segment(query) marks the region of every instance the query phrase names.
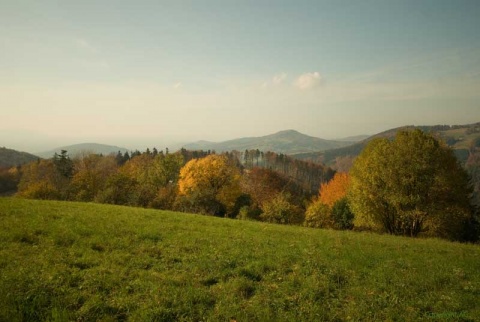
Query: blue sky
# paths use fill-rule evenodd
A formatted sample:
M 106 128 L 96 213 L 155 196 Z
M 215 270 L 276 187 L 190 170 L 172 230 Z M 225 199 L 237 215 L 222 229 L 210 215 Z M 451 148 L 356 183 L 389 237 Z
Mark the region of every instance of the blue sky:
M 480 122 L 480 1 L 342 1 L 13 1 L 0 0 L 0 146 L 36 151 L 60 145 L 90 141 L 139 148 L 199 140 L 222 140 L 245 136 L 259 136 L 286 129 L 295 129 L 310 135 L 326 138 L 337 138 L 360 134 L 372 134 L 401 125 L 460 124 Z

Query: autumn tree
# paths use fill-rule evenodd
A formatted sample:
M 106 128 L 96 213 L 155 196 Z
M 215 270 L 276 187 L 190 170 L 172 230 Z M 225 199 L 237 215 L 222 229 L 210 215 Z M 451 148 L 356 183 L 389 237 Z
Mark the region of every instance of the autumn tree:
M 21 197 L 35 199 L 62 199 L 62 194 L 59 185 L 62 182 L 66 182 L 66 179 L 61 175 L 57 171 L 53 160 L 38 160 L 40 161 L 30 163 L 22 166 L 21 173 L 21 178 L 18 187 L 17 195 Z
M 325 204 L 317 200 L 308 206 L 305 215 L 305 220 L 304 225 L 308 227 L 317 228 L 332 228 L 334 224 L 331 214 L 331 209 Z
M 304 219 L 303 212 L 300 208 L 291 202 L 289 194 L 285 193 L 279 193 L 272 199 L 264 203 L 262 208 L 263 212 L 260 216 L 261 220 L 272 223 L 285 224 L 298 224 L 302 223 Z
M 73 176 L 70 184 L 71 198 L 72 199 L 80 201 L 93 201 L 98 193 L 105 188 L 107 179 L 116 172 L 118 167 L 116 157 L 110 156 L 105 157 L 95 154 L 81 156 L 73 160 L 74 168 Z
M 185 210 L 214 215 L 223 215 L 228 216 L 234 209 L 236 200 L 241 195 L 240 186 L 240 172 L 235 166 L 231 164 L 226 156 L 220 155 L 210 155 L 201 159 L 192 159 L 181 169 L 178 187 L 179 187 L 180 201 Z
M 331 208 L 338 201 L 346 196 L 350 181 L 348 173 L 336 173 L 333 178 L 333 179 L 326 183 L 322 184 L 320 189 L 319 196 L 319 200 Z
M 349 207 L 346 197 L 350 182 L 349 174 L 345 173 L 336 173 L 332 180 L 321 185 L 318 198 L 314 200 L 312 204 L 307 208 L 305 225 L 310 227 L 321 228 L 348 229 L 353 229 L 353 215 Z
M 451 149 L 438 141 L 433 137 L 419 130 L 398 132 L 394 140 L 378 139 L 371 141 L 356 160 L 351 171 L 351 187 L 349 195 L 349 201 L 355 216 L 355 225 L 382 229 L 392 234 L 415 236 L 422 232 L 429 235 L 457 239 L 461 236 L 464 223 L 472 217 L 469 199 L 471 192 L 468 175 L 458 162 Z

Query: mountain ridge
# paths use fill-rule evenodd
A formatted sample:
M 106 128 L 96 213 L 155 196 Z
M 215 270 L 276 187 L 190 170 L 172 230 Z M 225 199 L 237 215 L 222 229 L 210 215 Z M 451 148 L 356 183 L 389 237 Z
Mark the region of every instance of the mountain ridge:
M 297 153 L 322 151 L 333 148 L 347 146 L 355 142 L 346 141 L 328 140 L 319 138 L 304 134 L 292 129 L 287 129 L 271 134 L 255 137 L 245 137 L 218 142 L 212 142 L 203 140 L 190 143 L 182 147 L 188 150 L 214 150 L 217 152 L 222 152 L 235 150 L 239 151 L 255 149 L 263 151 L 270 151 L 279 153 L 292 154 Z
M 337 165 L 346 158 L 352 159 L 359 155 L 365 146 L 372 140 L 378 138 L 382 138 L 393 139 L 398 131 L 419 129 L 427 133 L 430 133 L 444 142 L 453 149 L 460 162 L 463 163 L 467 160 L 471 146 L 477 144 L 476 141 L 480 139 L 480 122 L 462 125 L 439 125 L 425 126 L 407 125 L 380 132 L 352 145 L 329 150 L 306 153 L 293 154 L 292 157 L 302 160 L 306 160 L 314 162 L 320 162 L 338 169 Z M 340 169 L 343 171 L 347 171 L 349 167 Z M 350 160 L 350 167 L 353 160 Z
M 60 147 L 50 150 L 38 153 L 36 154 L 43 158 L 49 158 L 53 157 L 55 153 L 60 154 L 62 150 L 66 150 L 71 158 L 80 155 L 84 152 L 99 154 L 107 154 L 116 153 L 119 151 L 122 153 L 128 152 L 129 150 L 125 148 L 112 145 L 103 144 L 97 143 L 77 143 L 79 144 L 74 144 Z
M 39 156 L 29 153 L 3 147 L 0 147 L 0 167 L 5 167 L 9 168 L 10 167 L 19 166 L 39 159 Z

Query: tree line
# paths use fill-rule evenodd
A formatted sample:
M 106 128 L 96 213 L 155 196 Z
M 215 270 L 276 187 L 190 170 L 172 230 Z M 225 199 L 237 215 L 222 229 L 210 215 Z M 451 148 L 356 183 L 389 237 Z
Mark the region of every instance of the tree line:
M 432 136 L 419 130 L 399 132 L 393 140 L 383 138 L 371 141 L 355 161 L 349 173 L 335 172 L 325 165 L 296 160 L 286 155 L 255 150 L 235 151 L 219 154 L 214 151 L 190 151 L 183 149 L 174 153 L 159 151 L 155 149 L 107 156 L 88 154 L 71 159 L 66 150 L 48 160 L 40 160 L 8 171 L 8 175 L 18 179 L 18 196 L 28 198 L 82 201 L 155 208 L 250 220 L 259 220 L 273 223 L 302 225 L 319 228 L 370 230 L 415 237 L 420 235 L 475 242 L 479 237 L 478 210 L 473 204 L 471 178 L 455 157 L 452 149 Z

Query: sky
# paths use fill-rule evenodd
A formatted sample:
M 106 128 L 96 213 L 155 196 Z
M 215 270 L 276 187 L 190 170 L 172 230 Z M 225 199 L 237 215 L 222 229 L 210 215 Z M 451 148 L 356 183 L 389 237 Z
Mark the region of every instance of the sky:
M 480 121 L 480 0 L 420 0 L 248 1 L 221 0 L 217 1 L 133 1 L 111 0 L 53 1 L 0 0 L 0 146 L 31 152 L 39 152 L 64 145 L 88 142 L 104 143 L 130 148 L 162 147 L 178 143 L 201 140 L 220 141 L 248 136 L 261 136 L 293 128 L 308 135 L 329 139 L 375 133 L 405 125 L 466 124 Z

